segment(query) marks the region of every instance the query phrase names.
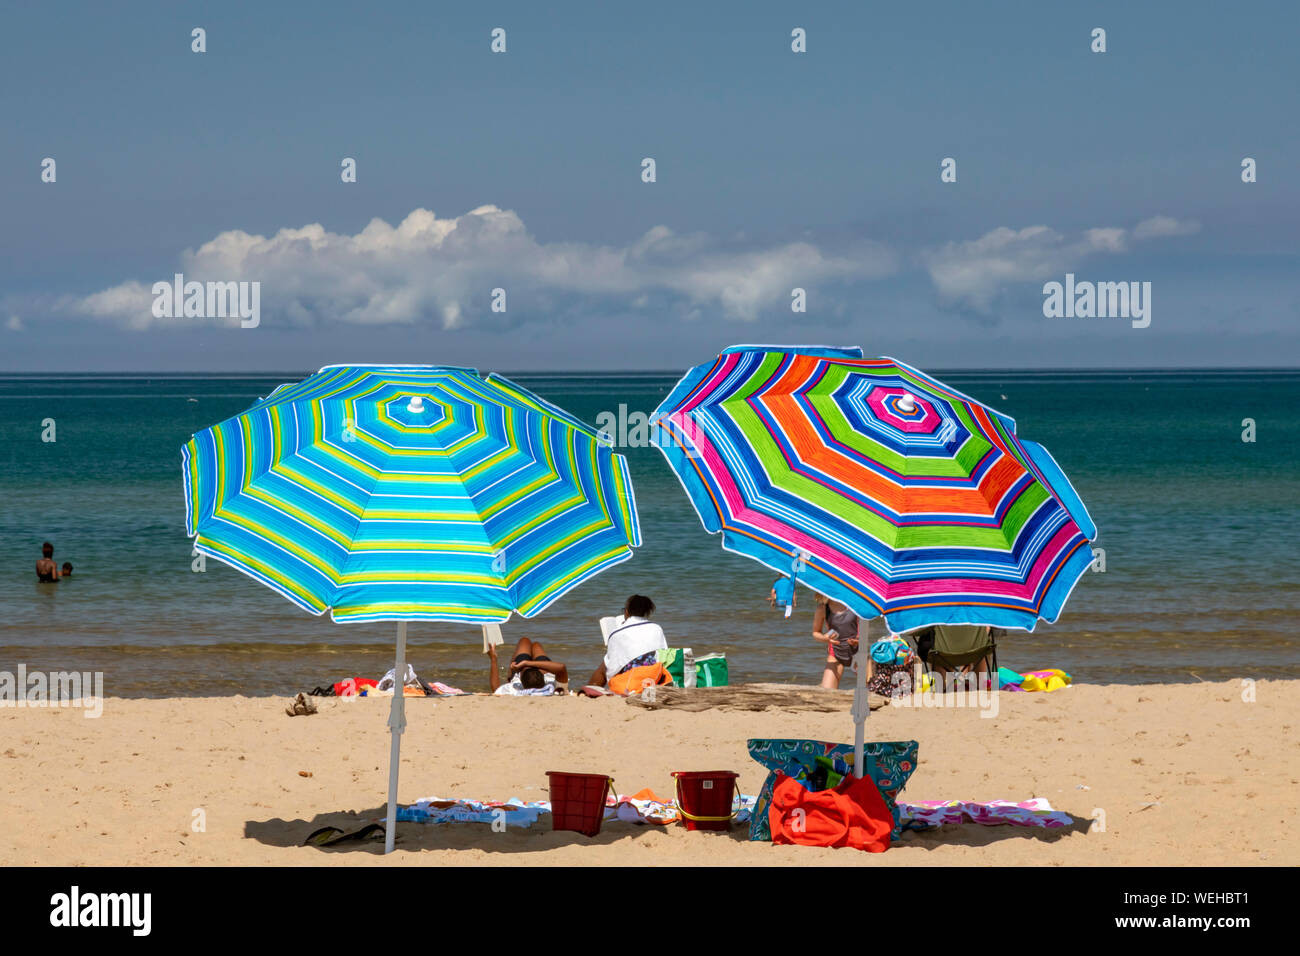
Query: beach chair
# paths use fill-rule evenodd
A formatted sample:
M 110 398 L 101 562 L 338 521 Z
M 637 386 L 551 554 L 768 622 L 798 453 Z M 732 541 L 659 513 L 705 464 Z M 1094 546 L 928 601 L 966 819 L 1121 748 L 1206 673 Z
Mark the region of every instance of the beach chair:
M 984 661 L 991 682 L 995 682 L 998 669 L 994 629 L 985 626 L 963 625 L 937 625 L 931 629 L 933 640 L 926 662 L 930 670 L 945 674 L 949 672 L 968 675 L 976 673 L 975 667 Z

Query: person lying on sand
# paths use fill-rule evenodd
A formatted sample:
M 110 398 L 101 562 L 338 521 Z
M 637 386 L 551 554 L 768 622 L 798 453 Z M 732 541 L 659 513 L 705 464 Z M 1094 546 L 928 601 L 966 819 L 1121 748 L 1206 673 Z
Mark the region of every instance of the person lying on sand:
M 558 689 L 556 685 L 568 684 L 567 666 L 548 657 L 542 644 L 525 637 L 517 643 L 508 674 L 509 680 L 505 683 L 500 682 L 495 644 L 489 646 L 489 684 L 493 694 L 514 696 L 544 693 L 548 686 L 553 694 Z

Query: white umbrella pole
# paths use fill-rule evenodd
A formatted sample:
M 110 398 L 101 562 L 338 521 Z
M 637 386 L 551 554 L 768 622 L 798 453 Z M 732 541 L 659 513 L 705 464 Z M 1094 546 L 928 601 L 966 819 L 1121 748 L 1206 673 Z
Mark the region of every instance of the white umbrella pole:
M 870 711 L 866 683 L 866 677 L 869 655 L 869 641 L 865 634 L 860 637 L 858 651 L 856 657 L 856 682 L 852 714 L 855 724 L 855 737 L 853 775 L 860 779 L 864 774 L 865 723 Z
M 400 765 L 400 738 L 406 727 L 404 693 L 406 622 L 397 622 L 396 663 L 394 673 L 393 699 L 391 704 L 388 725 L 391 731 L 391 739 L 387 818 L 385 833 L 385 853 L 391 853 L 394 848 L 396 825 L 397 788 Z

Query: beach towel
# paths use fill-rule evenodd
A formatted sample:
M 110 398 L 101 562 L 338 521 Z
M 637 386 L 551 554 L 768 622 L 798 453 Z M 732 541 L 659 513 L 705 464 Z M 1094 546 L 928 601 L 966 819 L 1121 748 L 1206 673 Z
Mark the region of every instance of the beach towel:
M 871 777 L 847 778 L 834 788 L 810 791 L 794 778 L 779 774 L 773 788 L 768 821 L 773 844 L 851 848 L 872 852 L 883 852 L 889 848 L 894 822 L 893 816 Z
M 634 667 L 627 671 L 609 678 L 608 683 L 609 691 L 626 696 L 643 692 L 646 688 L 661 685 L 670 685 L 674 682 L 672 676 L 662 663 L 657 662 L 646 666 Z
M 668 647 L 664 634 L 659 625 L 645 619 L 633 616 L 625 619 L 605 635 L 606 647 L 604 662 L 607 676 L 617 674 L 632 661 L 639 657 Z M 602 619 L 602 632 L 604 629 L 604 619 Z
M 549 801 L 524 801 L 514 798 L 504 801 L 485 801 L 430 797 L 398 809 L 397 818 L 400 822 L 439 823 L 492 823 L 501 818 L 507 826 L 528 827 L 552 812 Z M 674 800 L 659 797 L 648 787 L 632 795 L 607 795 L 604 817 L 606 821 L 616 820 L 638 824 L 667 826 L 680 820 L 680 811 Z M 755 796 L 738 794 L 732 804 L 736 822 L 744 823 L 749 821 L 756 800 Z
M 1017 802 L 998 800 L 982 803 L 967 801 L 920 801 L 913 803 L 899 803 L 898 808 L 905 829 L 926 828 L 949 824 L 1010 825 L 1014 826 L 1058 828 L 1074 824 L 1074 818 L 1067 813 L 1053 810 L 1048 799 L 1034 798 L 1029 800 Z
M 378 683 L 375 679 L 351 677 L 333 684 L 334 696 L 341 697 L 357 696 L 375 687 Z
M 526 802 L 513 798 L 506 801 L 483 801 L 430 797 L 418 801 L 411 806 L 398 808 L 397 817 L 398 822 L 439 823 L 492 823 L 502 819 L 506 826 L 529 827 L 542 815 L 551 813 L 550 803 L 542 801 Z
M 547 674 L 545 678 L 550 678 L 539 688 L 525 688 L 519 678 L 501 684 L 494 690 L 494 695 L 503 696 L 552 696 L 557 692 L 554 675 Z

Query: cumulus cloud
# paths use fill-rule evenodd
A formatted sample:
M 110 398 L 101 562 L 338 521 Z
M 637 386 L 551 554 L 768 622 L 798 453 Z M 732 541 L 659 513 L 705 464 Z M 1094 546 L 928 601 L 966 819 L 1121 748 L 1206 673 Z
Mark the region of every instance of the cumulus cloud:
M 1001 226 L 974 240 L 952 242 L 922 254 L 921 259 L 931 278 L 942 302 L 988 313 L 1002 288 L 1011 283 L 1038 280 L 1072 271 L 1083 261 L 1091 256 L 1124 253 L 1133 241 L 1192 234 L 1200 228 L 1197 224 L 1162 215 L 1139 222 L 1131 231 L 1117 227 L 1093 228 L 1071 237 L 1039 224 L 1018 230 Z
M 262 315 L 300 325 L 329 321 L 369 324 L 434 321 L 448 329 L 472 323 L 512 321 L 490 312 L 492 289 L 506 289 L 508 315 L 536 314 L 530 303 L 563 304 L 564 299 L 617 297 L 621 304 L 658 301 L 665 295 L 686 303 L 688 312 L 716 311 L 736 320 L 755 320 L 761 312 L 788 306 L 792 287 L 879 278 L 897 269 L 896 257 L 884 246 L 866 241 L 830 254 L 810 242 L 739 244 L 700 234 L 680 235 L 660 225 L 626 246 L 536 241 L 515 213 L 486 204 L 456 218 L 439 218 L 427 209 L 415 209 L 395 227 L 377 217 L 355 235 L 332 233 L 319 224 L 283 229 L 269 237 L 236 230 L 225 232 L 181 256 L 179 268 L 156 278 L 168 282 L 176 270 L 189 282 L 259 281 Z M 66 303 L 68 311 L 140 327 L 177 321 L 153 317 L 151 283 L 130 281 Z
M 21 319 L 17 314 L 11 314 L 6 321 L 6 329 L 10 331 L 22 331 L 24 328 L 24 324 Z

